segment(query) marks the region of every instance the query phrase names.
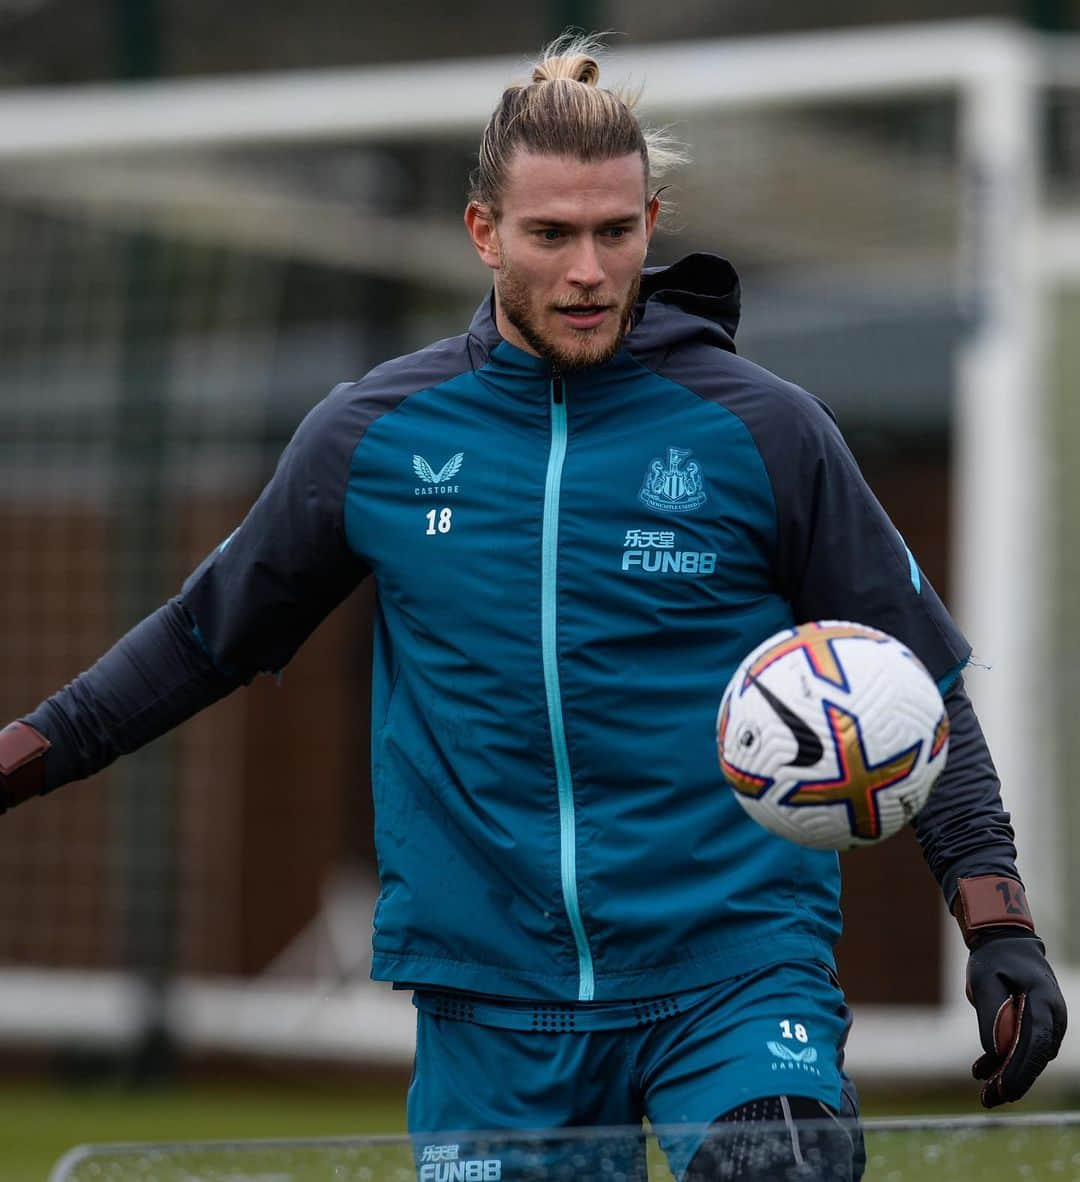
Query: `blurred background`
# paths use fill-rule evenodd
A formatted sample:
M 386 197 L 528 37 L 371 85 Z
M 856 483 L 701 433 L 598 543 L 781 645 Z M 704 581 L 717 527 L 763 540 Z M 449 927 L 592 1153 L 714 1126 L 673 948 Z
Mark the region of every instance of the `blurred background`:
M 1071 996 L 1080 940 L 1067 918 L 1080 886 L 1070 855 L 1080 818 L 1069 779 L 1080 745 L 1074 721 L 1080 634 L 1072 606 L 1080 587 L 1080 404 L 1080 39 L 1080 0 L 881 0 L 871 7 L 842 0 L 564 0 L 391 5 L 275 0 L 0 0 L 0 719 L 24 714 L 178 589 L 186 573 L 243 517 L 302 415 L 332 387 L 383 360 L 462 330 L 488 286 L 460 223 L 480 130 L 503 85 L 526 77 L 526 59 L 566 26 L 616 30 L 601 81 L 644 84 L 641 113 L 691 143 L 695 163 L 672 181 L 673 217 L 652 251 L 657 264 L 703 248 L 730 257 L 744 280 L 740 352 L 820 395 L 834 408 L 865 472 L 922 565 L 974 641 L 978 663 L 967 678 L 1004 776 L 1035 913 Z M 0 1177 L 44 1177 L 45 1163 L 74 1141 L 389 1130 L 401 1127 L 414 1020 L 407 997 L 366 981 L 375 883 L 368 774 L 371 587 L 365 586 L 324 623 L 278 682 L 265 678 L 105 774 L 17 810 L 0 825 Z M 962 953 L 910 833 L 875 851 L 846 856 L 842 977 L 859 1016 L 850 1061 L 877 1111 L 976 1105 L 962 1080 L 979 1047 L 962 992 Z M 1029 1103 L 1067 1105 L 1080 1078 L 1080 1054 L 1069 1054 Z

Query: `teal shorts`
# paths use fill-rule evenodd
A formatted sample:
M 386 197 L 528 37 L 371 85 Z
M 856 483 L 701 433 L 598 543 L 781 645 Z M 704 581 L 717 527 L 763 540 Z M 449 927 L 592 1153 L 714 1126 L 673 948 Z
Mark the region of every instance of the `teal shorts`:
M 637 1024 L 629 1028 L 590 1030 L 559 1029 L 506 1029 L 420 1009 L 415 1066 L 408 1096 L 408 1121 L 416 1152 L 419 1182 L 448 1182 L 459 1177 L 517 1182 L 527 1178 L 646 1178 L 643 1136 L 634 1132 L 645 1118 L 656 1131 L 675 1178 L 681 1178 L 701 1143 L 704 1129 L 733 1109 L 767 1096 L 805 1097 L 853 1120 L 858 1116 L 854 1089 L 841 1067 L 850 1014 L 835 976 L 818 961 L 780 964 L 717 984 L 674 1015 L 666 1005 L 641 1005 Z M 620 1129 L 592 1144 L 587 1134 L 552 1135 L 555 1130 Z M 524 1141 L 466 1135 L 505 1130 L 533 1131 Z

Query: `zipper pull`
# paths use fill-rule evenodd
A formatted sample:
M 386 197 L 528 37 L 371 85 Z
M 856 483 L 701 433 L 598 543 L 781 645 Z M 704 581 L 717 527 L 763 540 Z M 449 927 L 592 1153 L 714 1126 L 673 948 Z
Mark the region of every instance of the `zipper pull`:
M 559 404 L 563 402 L 564 397 L 563 378 L 561 373 L 555 372 L 552 378 L 552 396 L 554 403 Z

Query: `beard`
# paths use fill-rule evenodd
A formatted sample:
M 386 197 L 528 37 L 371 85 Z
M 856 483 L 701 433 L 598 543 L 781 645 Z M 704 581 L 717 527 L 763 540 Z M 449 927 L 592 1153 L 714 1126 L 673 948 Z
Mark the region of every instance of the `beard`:
M 631 313 L 639 292 L 641 275 L 636 275 L 621 304 L 609 294 L 599 298 L 571 300 L 537 307 L 528 283 L 504 264 L 495 285 L 502 313 L 534 351 L 564 373 L 602 364 L 611 359 L 622 345 L 629 330 Z M 559 341 L 543 330 L 542 314 L 561 307 L 576 307 L 587 305 L 615 307 L 616 325 L 614 333 L 607 324 L 594 329 L 574 329 L 575 339 L 571 344 Z

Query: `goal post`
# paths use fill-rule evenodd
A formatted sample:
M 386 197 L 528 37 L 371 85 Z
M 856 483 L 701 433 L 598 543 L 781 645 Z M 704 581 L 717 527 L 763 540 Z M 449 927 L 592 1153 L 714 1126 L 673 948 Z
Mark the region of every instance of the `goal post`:
M 171 577 L 227 524 L 311 396 L 312 357 L 362 369 L 401 347 L 451 332 L 484 287 L 460 229 L 460 178 L 475 139 L 503 86 L 524 72 L 521 59 L 490 58 L 198 81 L 168 81 L 0 93 L 0 295 L 9 306 L 7 360 L 0 360 L 0 528 L 50 583 L 2 601 L 26 648 L 41 617 L 87 616 L 81 634 L 49 634 L 43 667 L 69 675 L 110 627 L 102 589 L 115 574 L 96 570 L 92 595 L 73 598 L 77 569 L 56 554 L 91 543 L 101 525 L 89 510 L 115 495 L 118 442 L 102 422 L 117 412 L 116 384 L 141 358 L 130 324 L 149 319 L 167 366 L 160 374 L 160 496 L 165 509 L 209 488 L 219 495 L 164 559 Z M 1052 634 L 1063 583 L 1056 436 L 1070 420 L 1050 394 L 1071 331 L 1061 294 L 1080 290 L 1080 201 L 1052 188 L 1043 122 L 1051 100 L 1080 111 L 1080 40 L 1038 36 L 1005 23 L 971 22 L 614 49 L 603 76 L 643 84 L 643 115 L 698 140 L 699 186 L 682 185 L 686 223 L 724 232 L 751 257 L 748 280 L 768 315 L 747 317 L 746 334 L 764 357 L 804 356 L 837 381 L 836 396 L 872 434 L 881 415 L 908 437 L 946 422 L 951 459 L 951 607 L 977 649 L 969 687 L 988 735 L 1019 836 L 1021 868 L 1049 946 L 1068 947 L 1067 912 L 1080 891 L 1067 863 L 1064 832 L 1080 826 L 1063 774 L 1072 736 L 1060 734 L 1065 654 L 1080 651 L 1080 639 Z M 408 999 L 352 978 L 328 990 L 326 973 L 214 977 L 195 933 L 214 926 L 213 886 L 195 886 L 194 869 L 170 904 L 181 926 L 176 955 L 196 966 L 168 986 L 169 1024 L 183 1045 L 288 1055 L 334 1054 L 406 1062 L 413 1048 Z M 138 1034 L 137 988 L 97 944 L 62 953 L 29 935 L 2 936 L 23 887 L 0 906 L 0 945 L 26 957 L 0 972 L 0 1039 L 46 1042 L 61 1011 L 67 1036 L 120 1044 Z M 849 1059 L 853 1072 L 898 1079 L 957 1076 L 974 1054 L 973 1018 L 962 994 L 964 948 L 949 925 L 943 930 L 941 1007 L 860 1007 Z M 955 317 L 960 343 L 940 353 L 954 368 L 943 393 L 921 370 L 909 384 L 926 395 L 876 411 L 827 349 L 813 354 L 813 341 L 850 342 L 864 373 L 874 373 L 875 351 L 895 348 L 888 325 L 896 310 L 905 325 Z M 67 836 L 27 820 L 20 848 L 42 881 L 64 876 L 50 845 L 69 836 L 85 876 L 114 880 L 92 907 L 87 894 L 57 904 L 69 922 L 106 934 L 118 907 L 115 865 L 89 851 L 108 837 L 92 807 Z M 129 265 L 160 275 L 160 293 L 139 309 L 111 278 L 119 244 L 139 237 L 159 244 Z M 320 320 L 295 309 L 350 274 L 383 279 L 396 294 L 361 297 L 370 325 L 346 321 L 358 299 L 343 279 L 341 303 Z M 175 823 L 215 829 L 207 874 L 224 873 L 224 841 L 242 825 L 240 799 L 211 826 L 191 812 Z M 1080 1002 L 1080 947 L 1059 965 L 1068 999 Z M 39 555 L 39 499 L 66 506 L 50 523 L 49 557 Z M 210 749 L 243 710 L 236 713 L 192 742 Z M 835 322 L 825 301 L 804 298 L 825 286 L 838 297 Z M 26 706 L 0 672 L 0 702 Z M 1061 1052 L 1070 1073 L 1080 1072 L 1080 1043 Z M 882 119 L 896 125 L 898 144 L 883 142 Z M 876 369 L 886 386 L 896 375 L 879 359 Z M 350 938 L 366 942 L 361 915 Z M 917 1013 L 918 1056 L 909 1034 Z

